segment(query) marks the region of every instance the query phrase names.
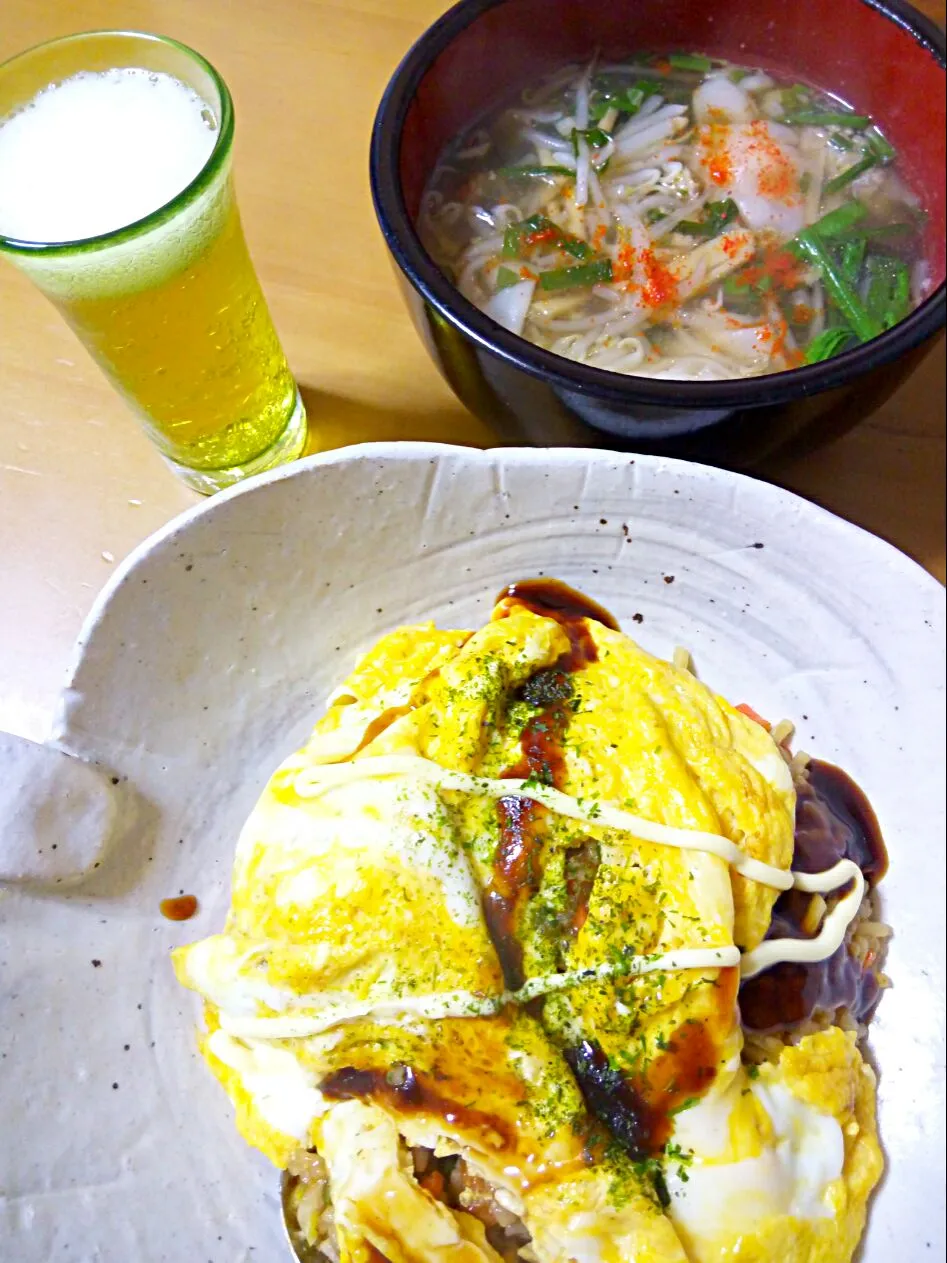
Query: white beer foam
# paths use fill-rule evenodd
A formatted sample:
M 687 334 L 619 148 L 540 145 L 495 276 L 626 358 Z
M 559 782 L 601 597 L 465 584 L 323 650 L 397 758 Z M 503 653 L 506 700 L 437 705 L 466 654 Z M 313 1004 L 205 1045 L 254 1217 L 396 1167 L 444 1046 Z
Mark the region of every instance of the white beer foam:
M 183 83 L 169 75 L 136 68 L 121 68 L 98 73 L 82 72 L 50 86 L 0 124 L 0 234 L 31 242 L 59 243 L 95 237 L 129 225 L 169 202 L 197 176 L 209 157 L 217 137 L 216 123 L 205 102 Z

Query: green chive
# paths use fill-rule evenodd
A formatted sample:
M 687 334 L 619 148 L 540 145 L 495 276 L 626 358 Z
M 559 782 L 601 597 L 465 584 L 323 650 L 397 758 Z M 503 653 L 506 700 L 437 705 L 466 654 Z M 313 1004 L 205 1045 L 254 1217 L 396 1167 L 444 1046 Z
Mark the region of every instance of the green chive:
M 649 84 L 640 85 L 628 88 L 615 102 L 620 111 L 632 115 L 638 112 L 644 102 L 654 91 L 653 86 Z
M 812 98 L 812 91 L 804 84 L 797 83 L 780 91 L 780 97 L 784 112 L 788 112 L 805 108 Z
M 593 148 L 601 148 L 607 145 L 611 139 L 608 133 L 597 127 L 583 129 L 573 129 L 571 135 L 573 150 L 577 157 L 579 137 L 585 139 L 588 145 Z
M 558 248 L 578 259 L 583 260 L 591 258 L 595 252 L 588 244 L 577 238 L 562 233 L 557 243 Z
M 896 150 L 875 126 L 867 133 L 867 139 L 870 150 L 882 161 L 892 161 L 896 156 Z
M 497 169 L 497 174 L 505 178 L 513 179 L 539 177 L 575 176 L 574 170 L 566 166 L 554 165 L 536 165 L 525 164 L 521 165 L 504 166 Z
M 892 288 L 892 307 L 887 327 L 890 327 L 905 317 L 911 309 L 910 284 L 910 278 L 907 266 L 898 260 L 899 265 L 896 269 L 894 281 Z
M 710 238 L 715 236 L 738 217 L 738 207 L 731 198 L 715 202 L 711 202 L 706 205 L 704 217 L 699 221 L 686 220 L 678 223 L 675 230 L 688 235 Z
M 813 224 L 812 228 L 824 239 L 834 239 L 843 236 L 857 223 L 867 215 L 867 210 L 859 201 L 854 200 L 828 213 Z M 794 243 L 789 242 L 789 249 Z
M 593 285 L 602 282 L 610 282 L 613 278 L 611 260 L 604 259 L 580 266 L 556 269 L 540 273 L 539 280 L 540 288 L 546 291 L 553 291 Z
M 520 278 L 516 271 L 504 266 L 500 266 L 497 271 L 496 278 L 496 287 L 497 291 L 507 288 L 519 282 Z
M 750 284 L 745 280 L 742 271 L 730 275 L 725 278 L 722 285 L 723 291 L 728 300 L 735 302 L 742 300 L 746 301 L 748 297 L 758 301 L 763 296 L 759 286 L 755 284 Z
M 505 230 L 502 254 L 504 258 L 516 258 L 529 243 L 526 238 L 535 233 L 552 231 L 555 235 L 551 240 L 555 247 L 583 260 L 592 257 L 595 252 L 587 243 L 562 231 L 554 222 L 544 215 L 538 213 L 522 221 L 511 225 Z
M 873 255 L 866 262 L 865 270 L 866 274 L 865 303 L 869 310 L 880 322 L 883 318 L 884 313 L 890 302 L 892 289 L 891 278 L 885 256 Z
M 810 364 L 822 362 L 840 353 L 852 339 L 853 335 L 849 328 L 832 328 L 825 330 L 810 342 L 805 352 L 805 363 Z
M 520 248 L 520 234 L 518 225 L 509 225 L 504 232 L 504 239 L 502 251 L 503 258 L 517 258 Z
M 841 269 L 845 278 L 851 285 L 855 285 L 859 279 L 867 248 L 867 239 L 862 233 L 844 242 L 841 252 Z
M 589 107 L 589 116 L 592 123 L 597 123 L 613 108 L 622 114 L 634 115 L 639 111 L 644 101 L 657 90 L 653 83 L 642 80 L 631 86 L 619 88 L 608 86 L 597 88 Z
M 713 62 L 705 56 L 696 54 L 684 53 L 672 53 L 667 58 L 668 63 L 675 69 L 697 71 L 705 74 L 710 72 L 713 67 Z
M 831 194 L 845 187 L 865 172 L 879 164 L 880 160 L 875 154 L 867 154 L 864 158 L 844 170 L 839 174 L 825 183 L 824 193 Z
M 878 335 L 882 330 L 881 324 L 869 311 L 855 290 L 849 284 L 829 254 L 817 232 L 808 227 L 798 234 L 789 244 L 795 253 L 800 254 L 818 270 L 828 294 L 847 320 L 861 341 L 865 342 Z
M 831 133 L 828 139 L 830 146 L 841 151 L 850 151 L 854 148 L 854 144 L 852 140 L 840 133 Z
M 893 327 L 910 312 L 910 278 L 908 268 L 901 260 L 889 256 L 875 255 L 869 257 L 866 262 L 867 287 L 865 301 L 866 307 L 885 329 Z
M 871 120 L 869 116 L 854 114 L 838 111 L 811 109 L 799 109 L 787 113 L 782 121 L 788 124 L 820 126 L 842 126 L 861 131 L 871 125 Z

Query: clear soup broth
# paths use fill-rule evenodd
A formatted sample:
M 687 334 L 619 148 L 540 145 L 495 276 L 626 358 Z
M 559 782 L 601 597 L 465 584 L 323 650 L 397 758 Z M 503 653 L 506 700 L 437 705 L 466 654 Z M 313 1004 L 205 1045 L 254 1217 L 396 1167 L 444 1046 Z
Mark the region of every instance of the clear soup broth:
M 896 152 L 874 120 L 808 85 L 775 78 L 761 70 L 686 53 L 564 68 L 496 111 L 445 150 L 424 196 L 419 226 L 426 248 L 467 299 L 503 326 L 556 354 L 602 369 L 657 378 L 716 380 L 777 372 L 824 360 L 878 335 L 901 320 L 927 295 L 928 281 L 923 254 L 924 211 L 905 179 Z

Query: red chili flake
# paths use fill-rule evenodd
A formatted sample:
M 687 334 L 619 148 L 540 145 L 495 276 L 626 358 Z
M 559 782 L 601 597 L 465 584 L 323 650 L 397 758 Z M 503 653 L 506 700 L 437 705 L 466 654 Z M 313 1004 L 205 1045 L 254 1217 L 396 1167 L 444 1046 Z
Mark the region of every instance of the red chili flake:
M 560 240 L 560 235 L 559 230 L 553 227 L 541 229 L 527 235 L 524 239 L 526 245 L 531 246 L 548 242 L 554 242 Z
M 745 233 L 727 234 L 721 239 L 721 247 L 728 258 L 733 258 L 737 256 L 742 249 L 744 249 L 749 240 L 749 235 Z
M 789 353 L 786 345 L 789 335 L 789 328 L 785 319 L 779 318 L 774 323 L 762 326 L 757 333 L 756 342 L 758 349 L 767 351 L 770 357 L 782 356 L 787 357 Z
M 814 310 L 807 304 L 801 302 L 794 305 L 792 311 L 793 321 L 798 324 L 805 324 L 811 322 L 814 316 Z
M 733 179 L 732 164 L 728 154 L 722 152 L 713 156 L 708 162 L 708 172 L 711 180 L 716 184 L 723 187 L 730 185 Z
M 627 281 L 632 277 L 635 257 L 635 249 L 630 244 L 623 244 L 618 249 L 615 263 L 613 267 L 613 280 L 618 281 Z
M 737 284 L 745 286 L 758 286 L 766 282 L 771 286 L 791 290 L 798 288 L 801 283 L 803 270 L 799 260 L 786 250 L 777 247 L 764 252 L 757 263 L 743 270 L 735 279 Z
M 645 304 L 652 308 L 658 308 L 678 303 L 678 282 L 676 276 L 656 258 L 652 250 L 646 249 L 640 252 L 640 257 L 644 267 L 646 278 L 642 293 Z
M 763 160 L 757 179 L 758 192 L 763 196 L 778 200 L 787 201 L 799 194 L 798 173 L 782 147 L 773 138 L 765 120 L 758 120 L 747 127 L 751 138 L 747 151 Z
M 704 152 L 699 161 L 706 170 L 710 181 L 722 187 L 729 186 L 734 178 L 728 143 L 730 134 L 730 127 L 717 121 L 712 121 L 701 129 L 698 140 L 700 147 Z
M 519 275 L 522 280 L 538 280 L 538 274 L 525 265 L 522 265 L 519 270 Z

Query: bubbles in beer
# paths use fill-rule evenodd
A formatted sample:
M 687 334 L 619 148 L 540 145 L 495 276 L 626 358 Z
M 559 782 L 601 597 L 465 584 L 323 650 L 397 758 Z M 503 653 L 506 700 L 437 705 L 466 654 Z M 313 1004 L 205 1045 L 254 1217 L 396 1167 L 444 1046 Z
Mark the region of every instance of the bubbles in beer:
M 217 124 L 205 101 L 172 75 L 123 67 L 99 73 L 83 72 L 47 87 L 22 108 L 0 122 L 0 234 L 20 240 L 51 243 L 80 240 L 105 234 L 137 221 L 169 202 L 197 176 L 209 157 L 217 138 Z

